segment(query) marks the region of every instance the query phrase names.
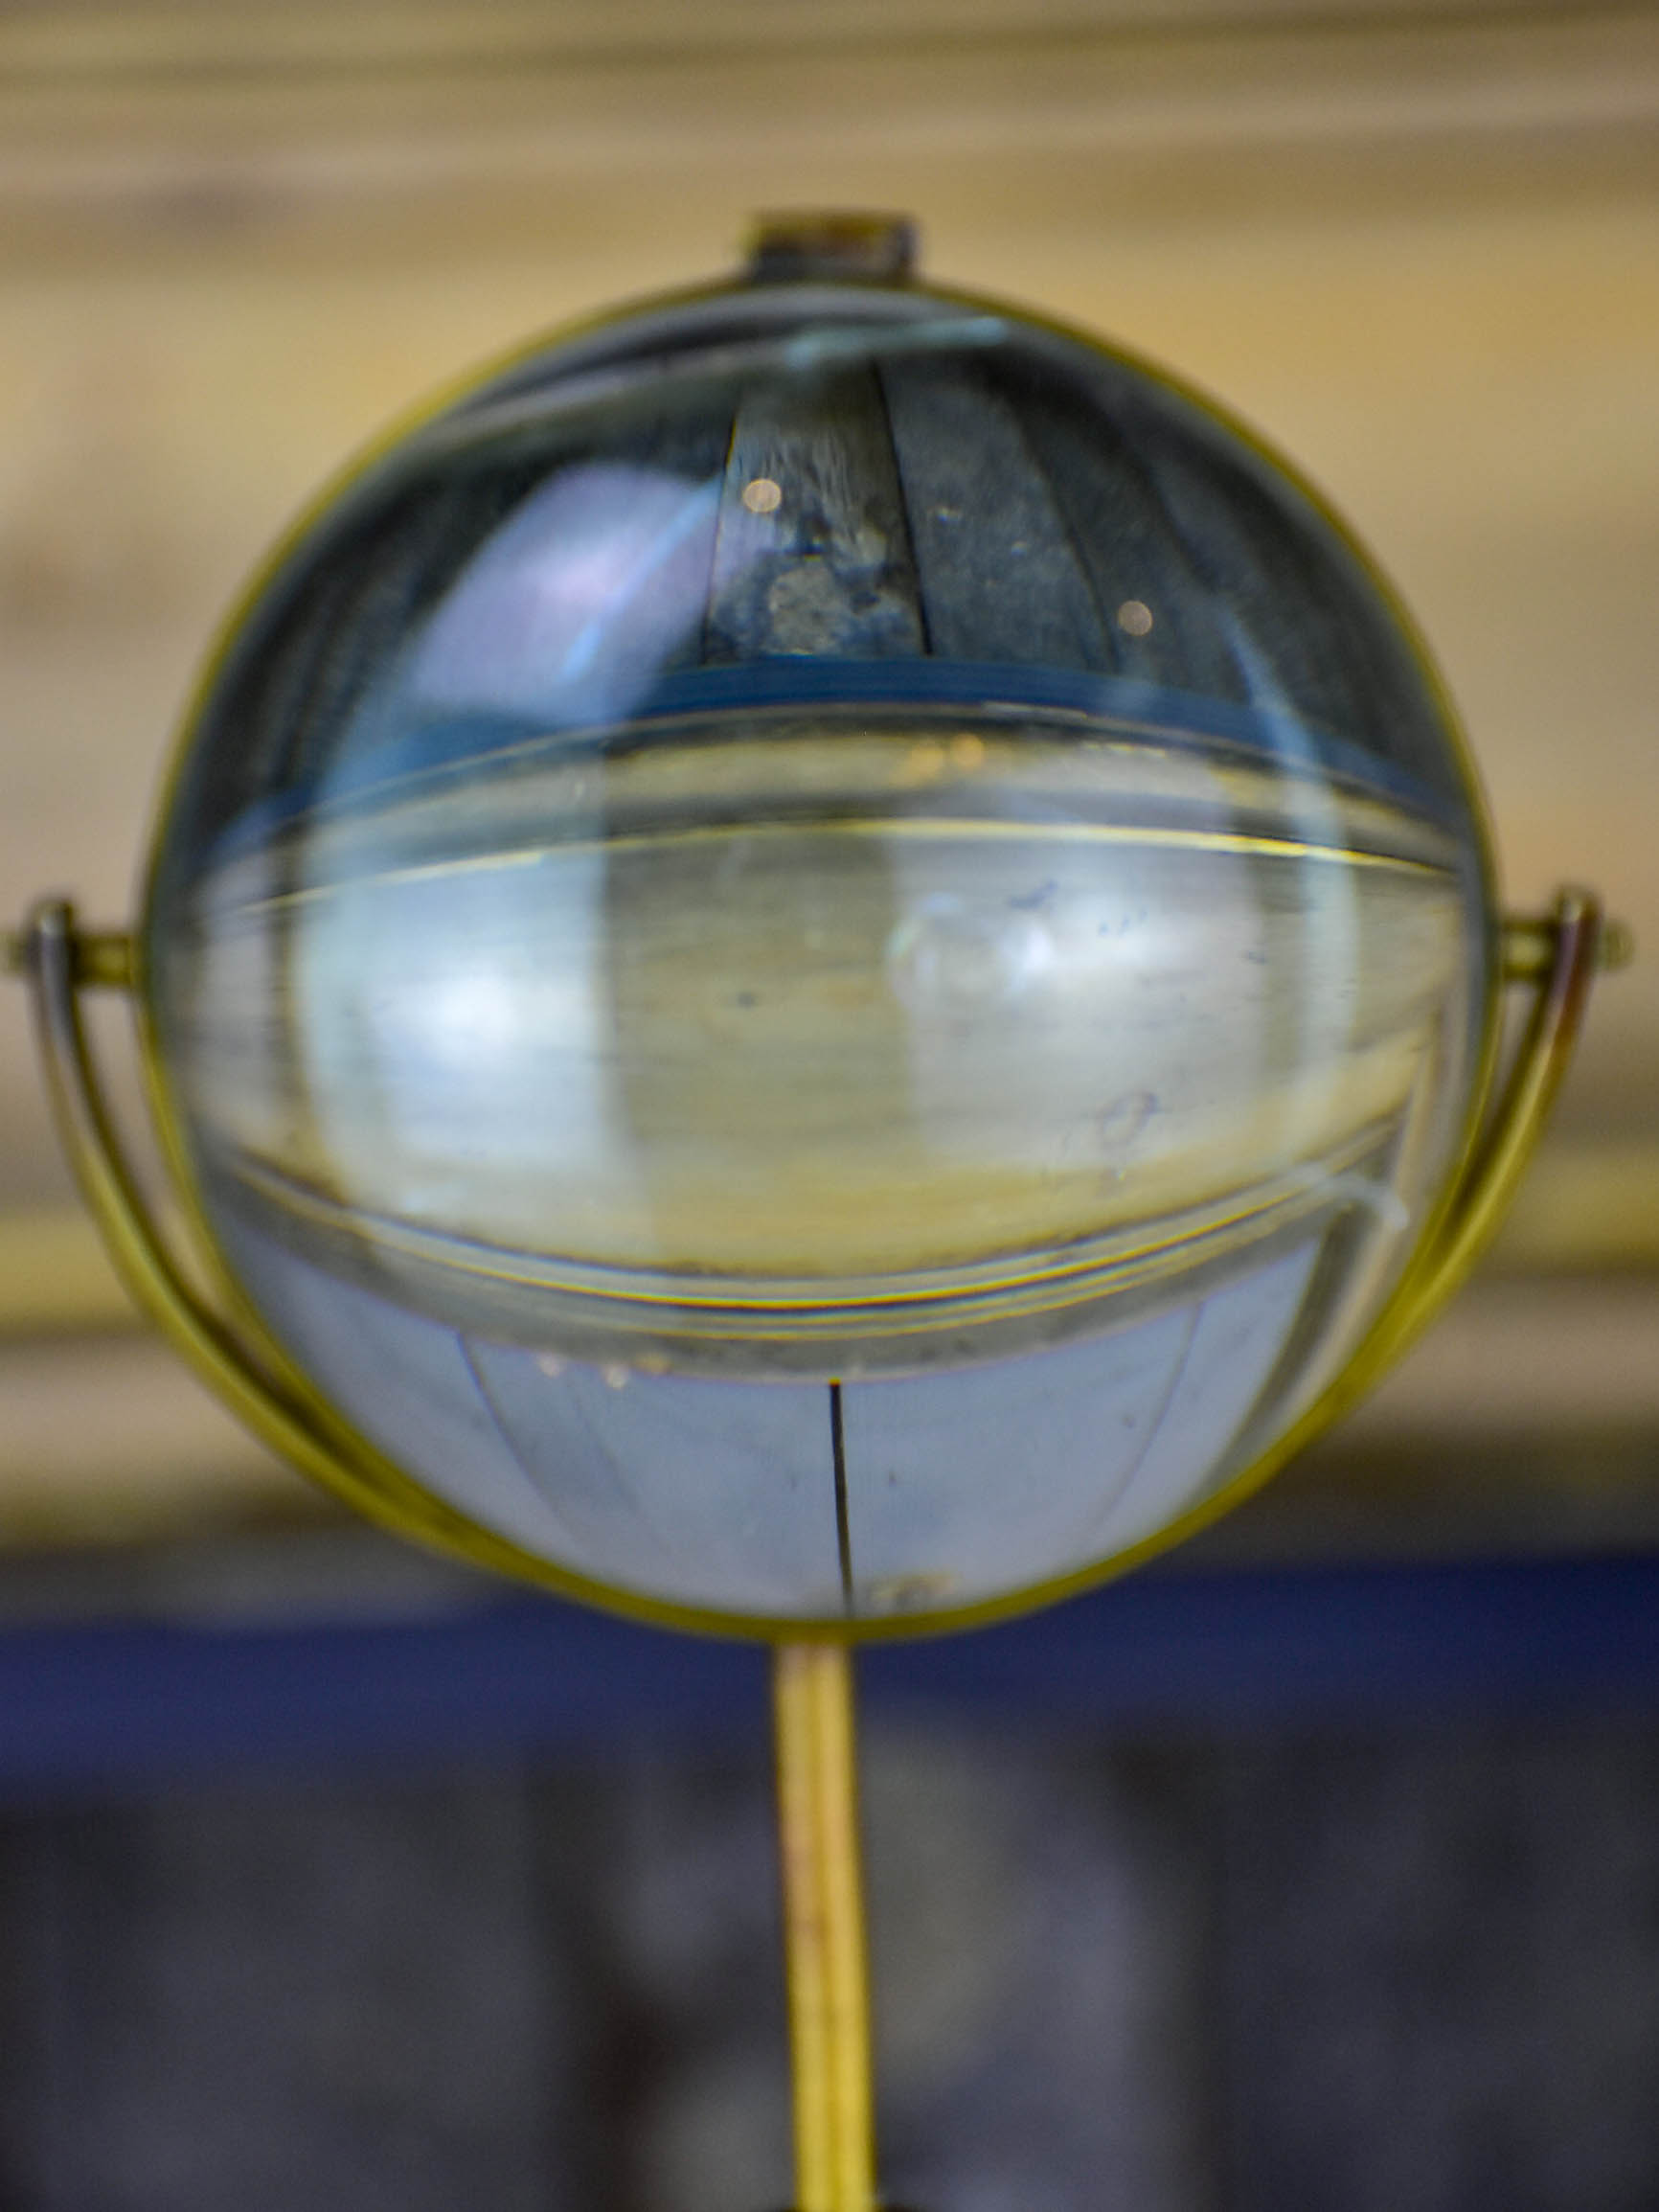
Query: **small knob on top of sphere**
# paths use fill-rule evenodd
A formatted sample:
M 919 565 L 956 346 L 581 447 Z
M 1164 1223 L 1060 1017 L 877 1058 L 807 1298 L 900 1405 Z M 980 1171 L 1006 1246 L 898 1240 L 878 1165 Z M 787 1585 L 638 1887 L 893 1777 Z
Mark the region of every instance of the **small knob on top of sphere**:
M 746 274 L 752 283 L 789 283 L 817 280 L 858 280 L 904 284 L 914 275 L 919 234 L 913 218 L 890 214 L 830 211 L 788 211 L 758 215 L 751 227 L 745 253 Z

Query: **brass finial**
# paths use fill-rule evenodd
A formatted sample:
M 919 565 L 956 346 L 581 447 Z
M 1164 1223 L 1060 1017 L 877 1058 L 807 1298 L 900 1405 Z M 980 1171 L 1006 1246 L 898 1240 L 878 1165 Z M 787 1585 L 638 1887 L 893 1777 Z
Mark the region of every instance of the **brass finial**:
M 819 211 L 763 213 L 752 222 L 746 252 L 747 276 L 752 283 L 802 282 L 818 279 L 904 283 L 914 274 L 918 241 L 917 225 L 911 217 L 889 214 Z

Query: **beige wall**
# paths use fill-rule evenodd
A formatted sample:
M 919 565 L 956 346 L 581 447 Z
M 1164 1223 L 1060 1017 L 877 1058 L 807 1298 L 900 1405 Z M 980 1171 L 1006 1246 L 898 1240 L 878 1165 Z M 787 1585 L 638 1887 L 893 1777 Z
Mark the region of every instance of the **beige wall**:
M 167 738 L 215 622 L 269 536 L 342 455 L 423 391 L 540 325 L 727 264 L 751 209 L 809 202 L 906 207 L 922 218 L 929 269 L 1094 325 L 1220 393 L 1321 480 L 1394 571 L 1449 673 L 1488 777 L 1511 892 L 1533 902 L 1563 877 L 1601 884 L 1649 953 L 1603 992 L 1555 1144 L 1508 1246 L 1511 1284 L 1475 1299 L 1369 1420 L 1439 1434 L 1483 1402 L 1543 1425 L 1579 1419 L 1593 1353 L 1595 1404 L 1638 1426 L 1659 1418 L 1659 15 L 1648 9 L 1356 6 L 891 0 L 891 5 L 571 0 L 544 7 L 21 8 L 0 26 L 0 906 L 64 886 L 105 919 L 125 917 Z M 0 994 L 0 1539 L 252 1511 L 297 1496 L 148 1342 L 88 1335 L 116 1312 L 49 1144 L 15 989 Z

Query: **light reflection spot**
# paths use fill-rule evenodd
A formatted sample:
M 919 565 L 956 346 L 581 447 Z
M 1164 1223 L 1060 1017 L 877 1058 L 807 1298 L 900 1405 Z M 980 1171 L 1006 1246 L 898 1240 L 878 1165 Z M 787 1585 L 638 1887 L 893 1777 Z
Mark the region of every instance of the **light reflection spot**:
M 1138 637 L 1147 635 L 1153 627 L 1153 615 L 1145 603 L 1131 598 L 1123 603 L 1117 610 L 1116 620 L 1120 627 L 1128 634 Z
M 783 500 L 783 490 L 776 481 L 768 477 L 761 476 L 753 479 L 745 485 L 740 495 L 742 503 L 749 512 L 759 514 L 768 514 L 777 511 Z
M 894 782 L 902 787 L 917 787 L 935 781 L 944 770 L 947 758 L 945 745 L 936 741 L 925 740 L 911 746 L 894 776 Z

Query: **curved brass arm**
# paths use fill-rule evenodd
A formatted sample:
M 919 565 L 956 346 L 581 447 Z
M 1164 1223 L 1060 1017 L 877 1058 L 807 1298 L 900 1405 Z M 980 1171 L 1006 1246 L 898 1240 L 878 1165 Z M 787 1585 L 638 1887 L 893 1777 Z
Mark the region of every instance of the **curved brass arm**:
M 1563 888 L 1550 917 L 1505 921 L 1502 944 L 1504 980 L 1535 987 L 1536 996 L 1495 1107 L 1477 1137 L 1437 1236 L 1416 1263 L 1411 1295 L 1401 1296 L 1366 1351 L 1366 1379 L 1379 1377 L 1421 1333 L 1466 1277 L 1501 1222 L 1541 1135 L 1570 1062 L 1597 969 L 1625 967 L 1632 956 L 1631 936 L 1622 924 L 1608 924 L 1595 893 Z
M 80 1003 L 80 991 L 98 986 L 131 989 L 134 975 L 130 939 L 112 932 L 79 934 L 70 903 L 49 899 L 34 908 L 24 933 L 4 944 L 6 963 L 30 984 L 36 1038 L 54 1116 L 74 1177 L 128 1293 L 209 1389 L 265 1444 L 369 1519 L 493 1571 L 518 1575 L 589 1602 L 616 1604 L 614 1596 L 580 1576 L 564 1572 L 469 1520 L 347 1428 L 330 1421 L 328 1405 L 291 1389 L 260 1343 L 202 1301 L 153 1219 L 123 1154 L 90 1052 Z M 678 1619 L 671 1610 L 644 1605 L 646 1617 Z
M 36 1039 L 55 1120 L 74 1177 L 127 1290 L 206 1383 L 254 1432 L 302 1470 L 348 1494 L 374 1517 L 386 1518 L 384 1503 L 299 1404 L 266 1373 L 253 1351 L 197 1298 L 155 1223 L 124 1158 L 92 1061 L 79 1002 L 79 990 L 96 984 L 131 987 L 129 940 L 108 934 L 79 936 L 70 903 L 51 899 L 34 907 L 10 964 L 23 973 L 31 988 Z

